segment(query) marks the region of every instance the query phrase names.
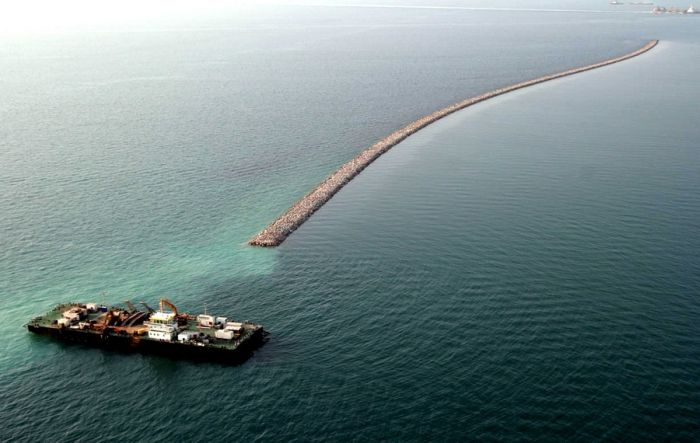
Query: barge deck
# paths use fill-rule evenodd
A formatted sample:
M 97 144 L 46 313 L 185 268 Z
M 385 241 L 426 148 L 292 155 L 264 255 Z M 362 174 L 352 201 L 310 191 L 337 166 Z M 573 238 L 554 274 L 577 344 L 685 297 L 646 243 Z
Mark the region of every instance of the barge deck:
M 63 341 L 122 351 L 155 354 L 174 358 L 237 364 L 244 363 L 266 340 L 267 333 L 261 325 L 249 322 L 234 322 L 225 317 L 202 314 L 196 316 L 178 312 L 174 305 L 166 300 L 161 300 L 161 309 L 156 311 L 148 307 L 146 311 L 137 310 L 130 302 L 128 308 L 102 306 L 94 303 L 74 303 L 60 304 L 47 313 L 31 320 L 26 326 L 29 332 L 53 337 Z M 172 307 L 170 311 L 164 309 L 164 305 Z

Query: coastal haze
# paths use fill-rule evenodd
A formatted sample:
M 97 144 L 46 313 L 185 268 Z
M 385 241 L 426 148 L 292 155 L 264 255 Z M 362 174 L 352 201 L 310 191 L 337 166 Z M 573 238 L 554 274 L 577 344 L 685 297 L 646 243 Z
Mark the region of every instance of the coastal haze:
M 698 113 L 700 58 L 700 16 L 650 16 L 647 7 L 584 0 L 567 2 L 298 2 L 215 4 L 202 9 L 188 3 L 93 10 L 81 3 L 54 18 L 23 8 L 0 35 L 0 115 L 0 331 L 1 440 L 86 440 L 85 429 L 98 425 L 105 440 L 196 439 L 211 431 L 219 438 L 282 440 L 526 438 L 697 439 L 700 398 L 698 339 L 700 272 Z M 183 310 L 223 312 L 264 324 L 272 339 L 243 366 L 231 368 L 67 346 L 27 335 L 22 324 L 61 301 L 120 302 L 125 299 L 152 301 L 166 295 Z M 627 53 L 658 37 L 660 46 L 636 59 L 499 97 L 449 116 L 409 137 L 366 169 L 276 250 L 250 248 L 245 242 L 344 162 L 394 130 L 456 101 L 518 82 Z

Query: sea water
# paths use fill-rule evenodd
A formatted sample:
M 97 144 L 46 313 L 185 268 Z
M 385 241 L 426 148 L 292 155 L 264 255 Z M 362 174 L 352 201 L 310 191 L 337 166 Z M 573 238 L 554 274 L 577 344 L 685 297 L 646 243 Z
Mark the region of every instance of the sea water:
M 697 117 L 700 21 L 693 17 L 654 17 L 629 10 L 612 13 L 493 11 L 395 7 L 422 5 L 391 2 L 392 7 L 259 6 L 234 8 L 218 15 L 116 28 L 1 36 L 0 137 L 0 414 L 2 439 L 81 441 L 97 435 L 107 439 L 408 440 L 560 438 L 697 438 L 700 397 L 698 345 L 700 266 L 699 262 Z M 22 324 L 61 301 L 78 300 L 117 303 L 127 299 L 154 303 L 163 295 L 188 311 L 208 310 L 265 324 L 272 338 L 246 365 L 232 368 L 68 346 L 25 333 Z M 637 59 L 503 96 L 452 115 L 402 142 L 360 175 L 278 249 L 247 248 L 245 241 L 340 164 L 394 129 L 442 106 L 493 88 L 631 51 L 655 37 L 663 44 Z M 611 9 L 588 2 L 570 2 L 570 9 Z M 449 2 L 458 7 L 484 7 L 476 2 Z M 534 9 L 559 6 L 535 2 Z

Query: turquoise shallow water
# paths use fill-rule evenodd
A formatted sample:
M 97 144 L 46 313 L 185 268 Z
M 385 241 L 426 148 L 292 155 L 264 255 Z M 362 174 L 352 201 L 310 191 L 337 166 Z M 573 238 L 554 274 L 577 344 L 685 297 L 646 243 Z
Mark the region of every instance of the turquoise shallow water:
M 626 16 L 473 13 L 367 10 L 308 12 L 292 9 L 210 18 L 188 31 L 131 32 L 5 39 L 2 52 L 3 134 L 0 156 L 0 321 L 0 413 L 2 440 L 88 440 L 87 428 L 97 424 L 107 440 L 235 438 L 265 440 L 572 439 L 697 439 L 700 390 L 698 379 L 699 270 L 697 113 L 698 29 L 693 19 Z M 189 310 L 208 309 L 265 323 L 273 339 L 244 366 L 229 368 L 71 347 L 27 335 L 21 327 L 25 320 L 64 299 L 152 300 L 163 294 Z M 393 128 L 448 103 L 500 85 L 626 52 L 655 36 L 665 43 L 639 59 L 501 97 L 454 115 L 412 136 L 366 170 L 277 250 L 248 249 L 243 241 L 333 168 Z

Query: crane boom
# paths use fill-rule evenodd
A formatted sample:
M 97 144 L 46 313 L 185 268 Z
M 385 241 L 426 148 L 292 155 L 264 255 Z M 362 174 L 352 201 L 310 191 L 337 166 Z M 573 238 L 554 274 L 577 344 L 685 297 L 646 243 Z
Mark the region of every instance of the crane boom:
M 165 298 L 161 298 L 160 301 L 160 310 L 164 312 L 164 306 L 168 307 L 173 311 L 176 316 L 178 315 L 178 311 L 176 306 L 171 302 Z
M 132 304 L 130 300 L 125 300 L 125 302 L 124 302 L 132 313 L 137 311 L 136 307 Z

